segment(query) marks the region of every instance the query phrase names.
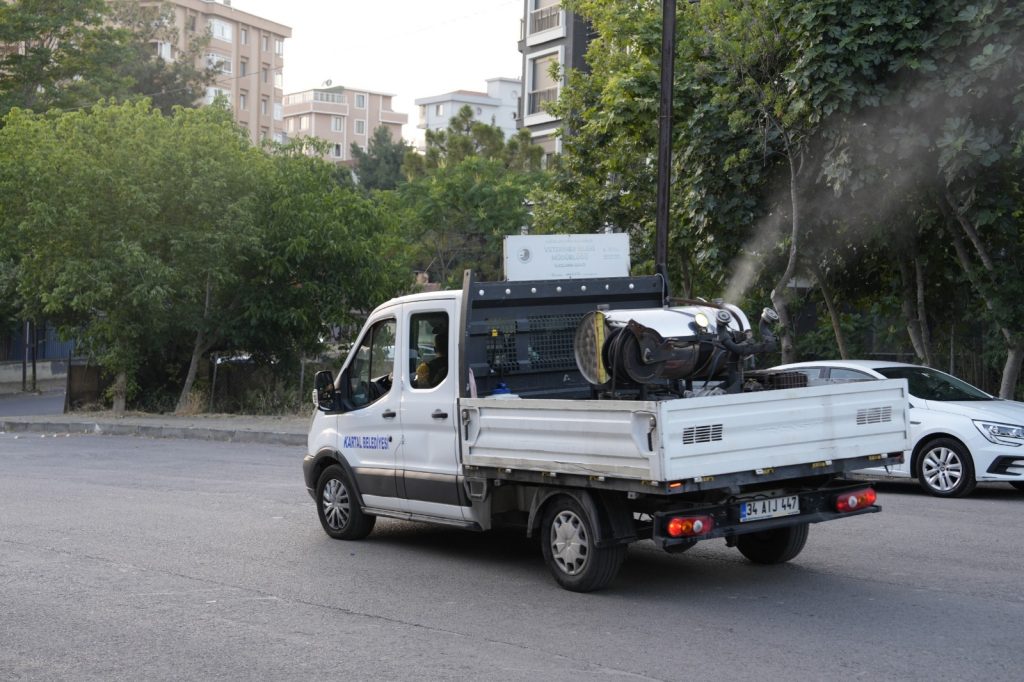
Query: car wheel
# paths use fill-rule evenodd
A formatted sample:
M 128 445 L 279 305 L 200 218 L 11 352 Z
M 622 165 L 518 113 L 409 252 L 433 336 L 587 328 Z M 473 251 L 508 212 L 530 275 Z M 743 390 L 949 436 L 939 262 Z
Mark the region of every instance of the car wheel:
M 940 438 L 929 442 L 921 449 L 917 464 L 917 475 L 920 483 L 930 494 L 941 497 L 961 497 L 970 493 L 977 485 L 974 473 L 973 461 L 967 448 L 961 442 L 948 438 Z
M 800 525 L 763 531 L 741 535 L 737 537 L 737 548 L 746 558 L 755 563 L 764 564 L 772 564 L 783 563 L 794 558 L 801 552 L 805 545 L 809 534 L 809 523 Z
M 559 495 L 548 503 L 542 520 L 541 531 L 543 556 L 556 581 L 565 589 L 577 592 L 588 592 L 605 587 L 614 579 L 625 558 L 627 551 L 626 545 L 597 547 L 596 520 L 573 498 L 567 495 Z
M 339 465 L 331 465 L 325 469 L 319 478 L 316 488 L 316 495 L 318 515 L 324 530 L 332 538 L 346 540 L 356 540 L 364 538 L 371 532 L 375 524 L 376 516 L 364 514 L 359 504 L 355 489 L 345 469 Z

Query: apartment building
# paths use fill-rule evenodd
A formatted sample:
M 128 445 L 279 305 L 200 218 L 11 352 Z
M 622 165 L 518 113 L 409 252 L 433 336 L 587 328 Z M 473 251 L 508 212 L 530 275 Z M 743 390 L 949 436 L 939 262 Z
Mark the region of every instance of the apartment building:
M 564 75 L 559 80 L 549 75 L 552 64 L 589 72 L 584 56 L 593 31 L 581 17 L 562 8 L 559 0 L 524 0 L 524 17 L 521 23 L 521 35 L 518 48 L 523 57 L 523 94 L 520 104 L 520 126 L 529 129 L 534 143 L 543 147 L 547 155 L 561 152 L 561 140 L 555 135 L 561 121 L 544 110 L 545 103 L 557 100 L 565 81 Z
M 497 78 L 487 79 L 487 92 L 460 90 L 433 96 L 416 99 L 415 104 L 419 106 L 419 118 L 418 127 L 427 130 L 447 129 L 451 118 L 457 114 L 463 106 L 470 106 L 474 119 L 500 128 L 507 139 L 517 134 L 518 109 L 522 88 L 522 82 L 516 78 Z
M 198 66 L 214 66 L 221 73 L 207 91 L 203 102 L 210 103 L 219 95 L 225 95 L 235 114 L 236 120 L 249 131 L 254 142 L 264 139 L 284 140 L 283 89 L 284 43 L 292 35 L 290 27 L 233 8 L 230 0 L 165 0 L 175 10 L 178 41 L 176 45 L 164 43 L 156 45 L 159 54 L 168 60 L 175 59 L 197 35 L 210 30 L 211 38 Z
M 316 137 L 327 141 L 330 147 L 326 158 L 337 163 L 352 164 L 351 144 L 356 144 L 365 150 L 376 129 L 384 125 L 389 131 L 393 140 L 402 140 L 402 126 L 408 122 L 408 114 L 396 112 L 392 109 L 393 94 L 377 92 L 365 89 L 334 86 L 288 94 L 284 97 L 283 106 L 284 129 L 288 137 Z

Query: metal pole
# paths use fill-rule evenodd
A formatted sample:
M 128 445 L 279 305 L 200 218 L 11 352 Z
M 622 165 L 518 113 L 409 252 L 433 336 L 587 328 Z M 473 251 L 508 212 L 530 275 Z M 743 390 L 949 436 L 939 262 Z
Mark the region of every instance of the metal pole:
M 33 393 L 38 390 L 37 383 L 37 359 L 38 337 L 38 325 L 33 322 L 31 335 L 32 339 L 32 350 L 31 354 L 32 378 L 31 384 Z
M 660 102 L 656 216 L 655 264 L 657 272 L 665 278 L 666 298 L 668 294 L 668 275 L 667 262 L 669 219 L 669 205 L 671 182 L 672 116 L 675 47 L 676 5 L 675 0 L 663 0 L 663 21 Z
M 30 324 L 28 320 L 25 320 L 24 333 L 24 348 L 22 374 L 22 392 L 27 392 L 27 369 L 29 360 L 30 346 Z

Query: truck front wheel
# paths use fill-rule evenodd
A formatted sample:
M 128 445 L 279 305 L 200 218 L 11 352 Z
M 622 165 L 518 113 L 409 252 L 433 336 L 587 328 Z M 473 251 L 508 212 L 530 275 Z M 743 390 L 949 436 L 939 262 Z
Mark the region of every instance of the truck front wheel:
M 808 538 L 809 524 L 801 524 L 794 526 L 775 529 L 741 535 L 737 538 L 737 548 L 750 561 L 761 564 L 773 564 L 786 562 L 794 558 L 802 551 Z
M 316 495 L 318 515 L 324 530 L 332 538 L 346 540 L 356 540 L 364 538 L 371 532 L 375 524 L 376 517 L 364 514 L 359 504 L 355 489 L 345 469 L 339 465 L 331 465 L 324 470 L 317 481 Z
M 542 549 L 545 560 L 556 581 L 565 589 L 577 592 L 587 592 L 603 588 L 614 579 L 625 558 L 627 550 L 626 544 L 603 547 L 596 546 L 598 521 L 578 502 L 568 495 L 559 495 L 548 503 L 543 516 L 541 528 Z

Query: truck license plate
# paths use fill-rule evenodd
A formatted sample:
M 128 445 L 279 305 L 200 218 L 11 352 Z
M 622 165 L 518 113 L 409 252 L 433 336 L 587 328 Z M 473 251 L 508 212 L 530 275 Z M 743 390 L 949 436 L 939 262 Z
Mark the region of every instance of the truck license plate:
M 787 496 L 755 500 L 742 503 L 740 511 L 740 522 L 746 522 L 795 515 L 800 513 L 798 495 Z

